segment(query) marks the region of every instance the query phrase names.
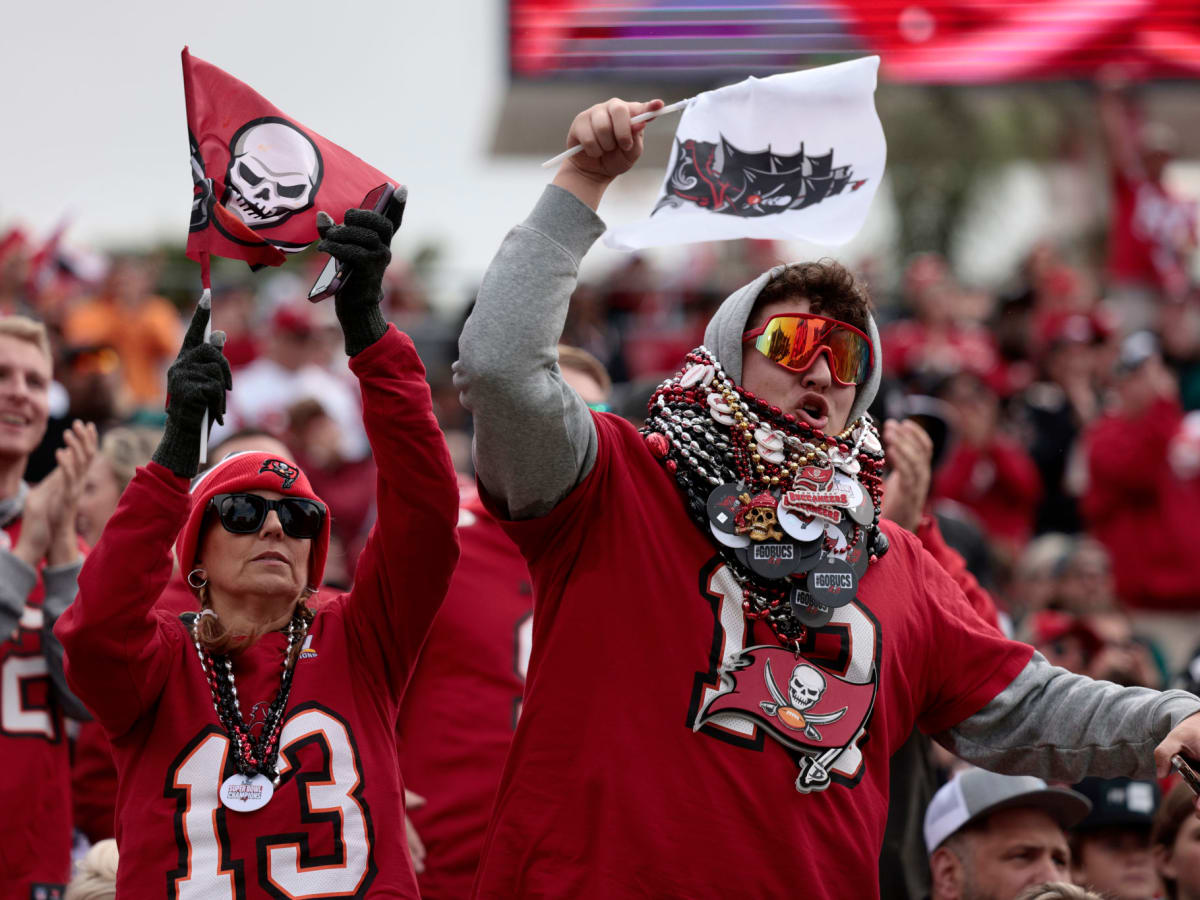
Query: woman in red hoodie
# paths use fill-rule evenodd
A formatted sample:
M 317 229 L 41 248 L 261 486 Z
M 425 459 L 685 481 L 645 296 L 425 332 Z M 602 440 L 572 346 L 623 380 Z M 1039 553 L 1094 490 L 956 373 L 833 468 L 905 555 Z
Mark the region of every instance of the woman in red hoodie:
M 418 897 L 404 836 L 402 791 L 393 732 L 401 695 L 456 562 L 457 489 L 450 459 L 434 417 L 422 365 L 409 338 L 384 322 L 379 309 L 380 281 L 390 255 L 391 224 L 375 213 L 351 210 L 343 227 L 324 223 L 322 248 L 356 267 L 335 303 L 352 369 L 361 381 L 365 424 L 379 468 L 377 523 L 361 556 L 353 591 L 315 603 L 329 543 L 329 516 L 302 471 L 289 460 L 258 451 L 230 455 L 194 482 L 203 415 L 219 420 L 231 376 L 216 341 L 202 340 L 210 310 L 199 308 L 168 378 L 169 400 L 167 429 L 151 464 L 137 471 L 81 575 L 79 597 L 56 627 L 67 653 L 68 677 L 111 739 L 119 779 L 116 834 L 122 859 L 117 888 L 122 896 L 200 898 L 356 896 Z M 154 606 L 172 574 L 172 543 L 202 610 L 177 616 Z

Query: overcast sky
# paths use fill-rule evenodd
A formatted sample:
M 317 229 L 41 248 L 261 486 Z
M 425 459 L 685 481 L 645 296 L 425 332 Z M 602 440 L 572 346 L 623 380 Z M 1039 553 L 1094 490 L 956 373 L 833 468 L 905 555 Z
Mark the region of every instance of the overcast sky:
M 179 50 L 184 47 L 252 86 L 283 111 L 408 185 L 411 192 L 398 252 L 430 240 L 443 243 L 451 276 L 466 286 L 480 274 L 507 229 L 525 215 L 549 176 L 535 158 L 493 158 L 487 151 L 507 86 L 504 49 L 504 3 L 499 0 L 375 0 L 339 3 L 213 0 L 195 5 L 157 0 L 120 0 L 110 3 L 52 1 L 7 4 L 0 43 L 0 119 L 4 124 L 0 229 L 22 222 L 44 235 L 65 212 L 71 215 L 68 243 L 110 246 L 155 239 L 184 239 L 191 191 Z M 663 170 L 654 165 L 611 192 L 600 212 L 610 221 L 626 221 L 648 213 Z M 611 265 L 617 254 L 598 247 L 590 261 L 595 266 Z M 561 149 L 561 142 L 546 148 L 546 157 Z

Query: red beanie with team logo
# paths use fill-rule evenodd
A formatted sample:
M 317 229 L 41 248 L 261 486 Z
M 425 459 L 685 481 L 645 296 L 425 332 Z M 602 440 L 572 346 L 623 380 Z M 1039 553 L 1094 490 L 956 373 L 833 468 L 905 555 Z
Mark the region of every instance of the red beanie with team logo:
M 296 465 L 273 454 L 256 451 L 242 451 L 230 455 L 194 479 L 191 488 L 191 503 L 187 521 L 176 542 L 176 554 L 185 577 L 194 567 L 206 511 L 211 498 L 219 494 L 255 491 L 277 492 L 287 496 L 311 499 L 323 503 L 313 490 L 306 476 Z M 320 586 L 330 542 L 330 516 L 327 511 L 318 537 L 312 541 L 309 562 L 308 584 L 314 589 Z

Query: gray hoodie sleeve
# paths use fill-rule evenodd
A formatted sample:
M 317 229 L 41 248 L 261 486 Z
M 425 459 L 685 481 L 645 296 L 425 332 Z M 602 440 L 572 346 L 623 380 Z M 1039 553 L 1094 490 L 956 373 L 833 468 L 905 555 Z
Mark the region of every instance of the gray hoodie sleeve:
M 1087 776 L 1112 777 L 1153 777 L 1154 771 L 1153 750 L 1176 724 L 1200 710 L 1200 698 L 1180 690 L 1160 692 L 1148 688 L 1126 687 L 1089 678 L 1049 664 L 1038 652 L 1020 674 L 982 710 L 934 738 L 957 756 L 981 767 L 1010 774 L 1031 774 L 1053 781 L 1074 783 Z
M 474 414 L 475 460 L 478 477 L 492 498 L 503 504 L 512 520 L 545 516 L 590 470 L 596 458 L 596 432 L 587 406 L 563 380 L 557 362 L 557 347 L 576 282 L 580 259 L 606 228 L 597 215 L 571 193 L 550 184 L 528 218 L 509 232 L 484 276 L 474 308 L 459 339 L 459 359 L 454 365 L 454 380 L 464 406 Z
M 42 574 L 45 590 L 43 609 L 42 645 L 49 671 L 49 675 L 62 709 L 67 716 L 82 721 L 90 720 L 91 716 L 86 707 L 71 691 L 67 684 L 63 665 L 64 651 L 61 643 L 53 632 L 54 624 L 74 600 L 78 587 L 78 577 L 82 567 L 82 560 L 64 565 L 44 568 Z
M 27 597 L 37 583 L 37 572 L 9 551 L 0 549 L 0 641 L 6 640 L 16 629 L 24 610 Z

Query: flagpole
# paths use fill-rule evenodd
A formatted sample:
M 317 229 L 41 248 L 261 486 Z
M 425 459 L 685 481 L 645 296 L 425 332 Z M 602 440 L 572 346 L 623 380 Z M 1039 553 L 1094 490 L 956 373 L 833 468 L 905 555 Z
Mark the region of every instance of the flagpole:
M 631 118 L 630 124 L 638 124 L 651 120 L 660 116 L 680 110 L 696 98 L 689 97 L 655 111 L 646 112 Z M 541 168 L 549 168 L 582 151 L 582 144 L 578 144 L 547 160 L 541 164 Z
M 209 341 L 212 329 L 210 257 L 208 251 L 200 251 L 201 279 L 203 290 L 199 305 L 210 307 L 210 314 L 205 329 L 203 339 L 205 343 Z M 207 461 L 209 426 L 209 416 L 207 410 L 203 417 L 200 437 L 199 458 L 200 465 L 205 465 Z

